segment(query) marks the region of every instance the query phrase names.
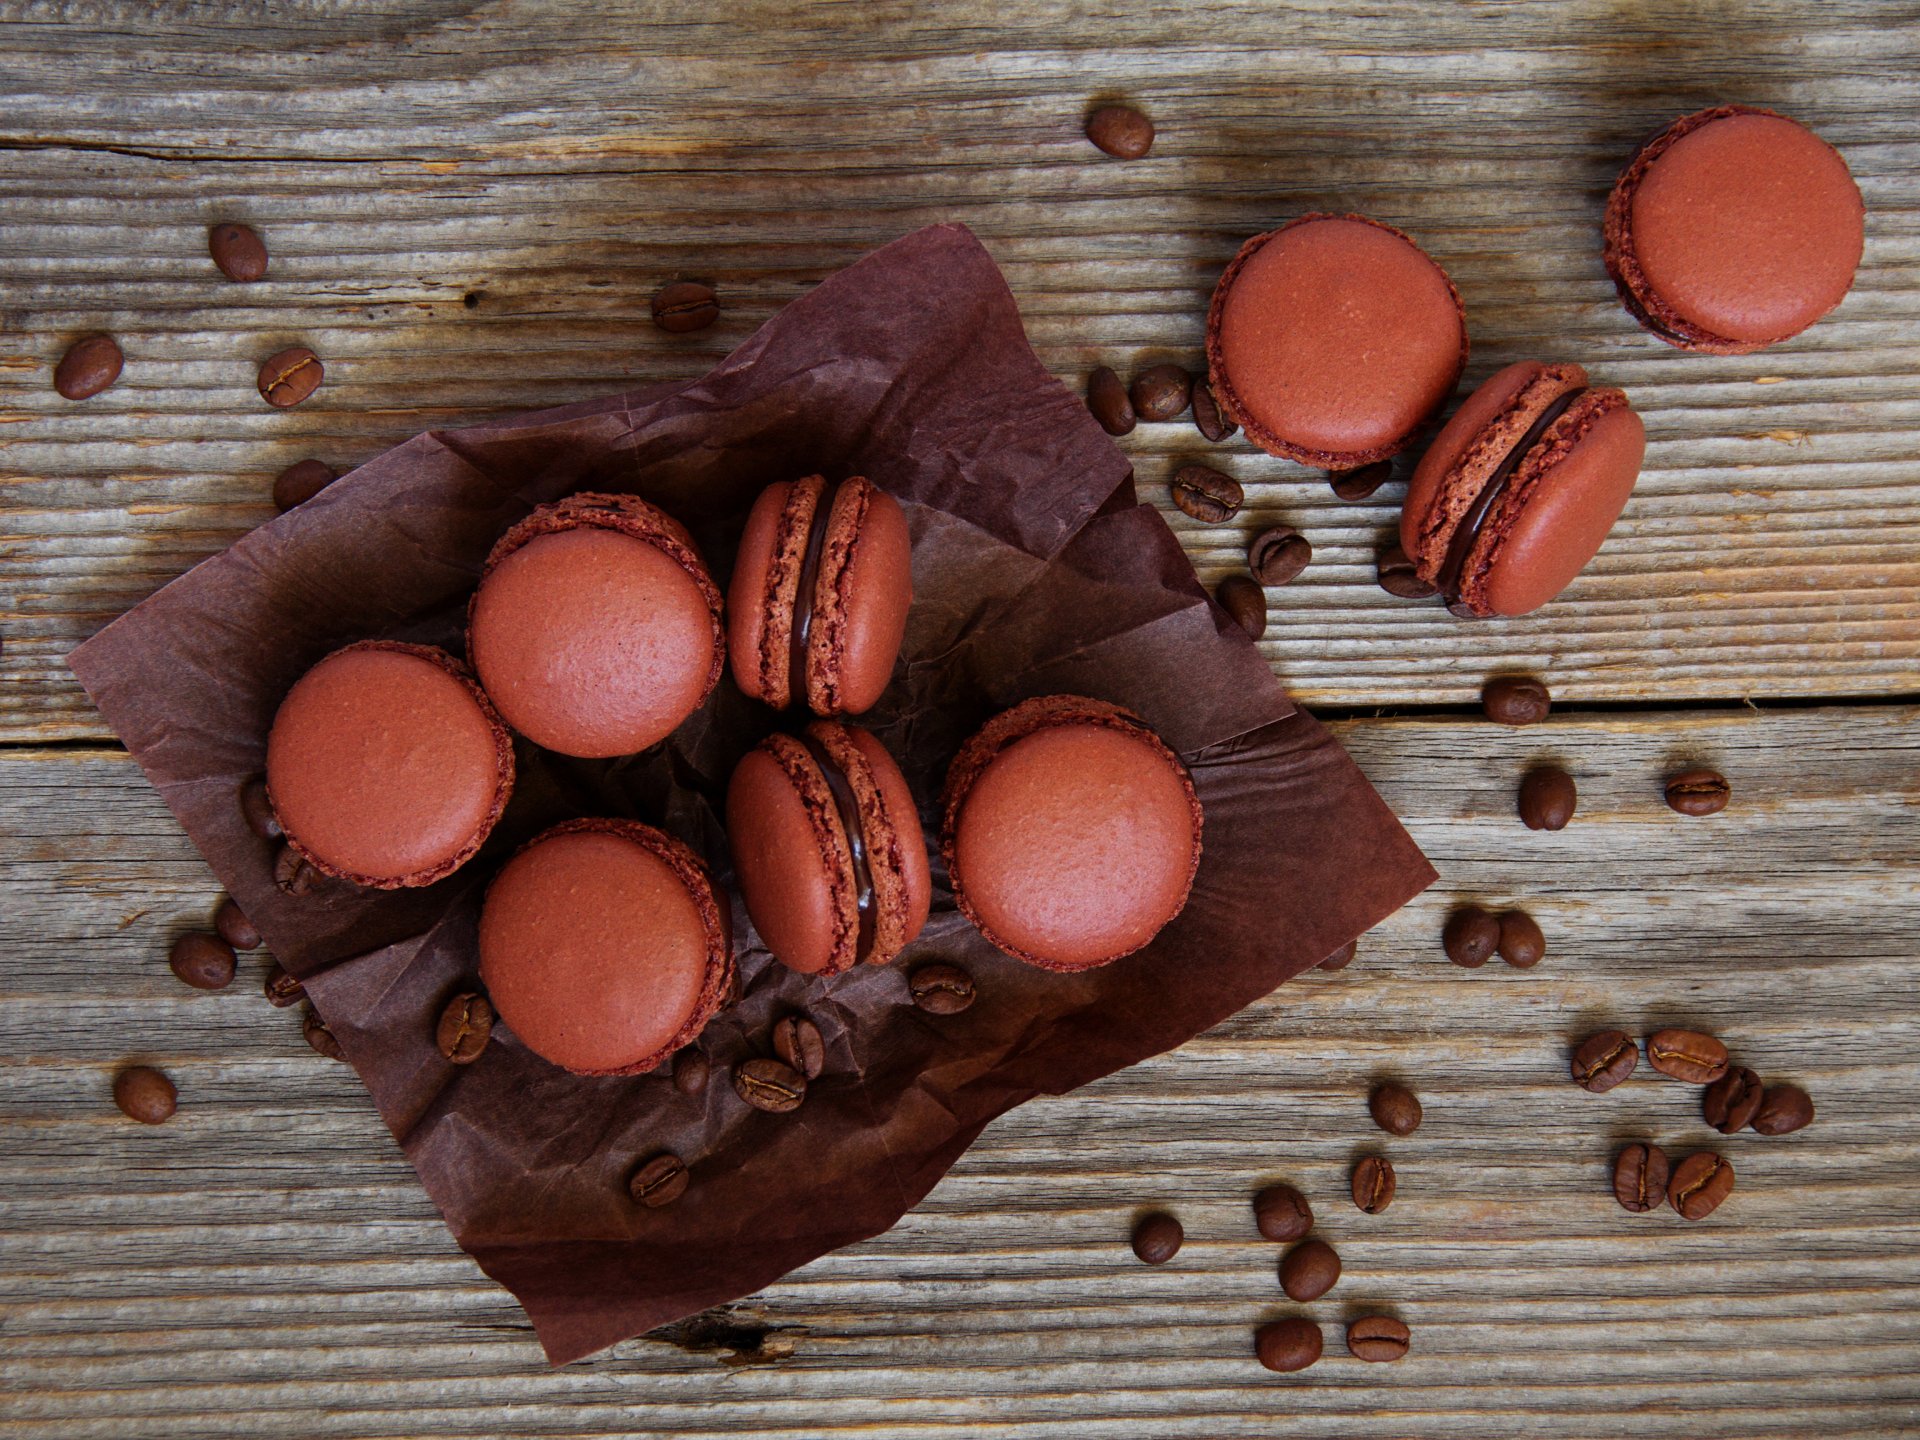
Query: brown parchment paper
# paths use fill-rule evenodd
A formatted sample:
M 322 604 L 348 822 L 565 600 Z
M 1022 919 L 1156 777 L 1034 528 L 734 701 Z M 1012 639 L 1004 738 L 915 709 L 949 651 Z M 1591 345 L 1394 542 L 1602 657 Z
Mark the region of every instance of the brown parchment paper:
M 760 1287 L 815 1256 L 886 1230 L 930 1189 L 993 1117 L 1039 1093 L 1058 1094 L 1188 1040 L 1372 926 L 1433 880 L 1434 872 L 1340 747 L 1288 697 L 1235 625 L 1210 605 L 1166 523 L 1134 499 L 1128 462 L 1031 352 L 1003 278 L 967 229 L 940 225 L 886 246 L 791 305 L 703 379 L 407 441 L 168 586 L 76 650 L 69 663 L 220 878 L 313 998 L 462 1247 L 520 1299 L 555 1364 Z M 1012 962 L 984 943 L 955 911 L 936 852 L 934 918 L 899 963 L 822 981 L 772 964 L 736 902 L 734 917 L 745 995 L 702 1036 L 715 1073 L 703 1097 L 680 1096 L 666 1075 L 581 1079 L 546 1065 L 502 1026 L 477 1064 L 453 1068 L 432 1043 L 439 1008 L 476 975 L 475 924 L 485 884 L 511 850 L 548 824 L 582 813 L 637 817 L 680 834 L 732 880 L 718 815 L 732 763 L 781 719 L 742 697 L 730 682 L 661 747 L 614 761 L 565 760 L 520 742 L 520 783 L 502 824 L 477 861 L 431 889 L 393 894 L 334 884 L 297 899 L 273 886 L 270 849 L 242 823 L 237 792 L 261 767 L 274 707 L 302 671 L 339 644 L 374 636 L 459 646 L 464 603 L 492 540 L 535 505 L 583 488 L 639 492 L 688 523 L 723 586 L 750 499 L 769 481 L 817 471 L 866 474 L 903 501 L 914 533 L 915 610 L 890 691 L 865 719 L 903 764 L 930 828 L 945 767 L 963 739 L 994 711 L 1031 695 L 1072 690 L 1131 706 L 1185 756 L 1205 807 L 1205 854 L 1186 911 L 1143 951 L 1096 972 L 1059 976 Z M 766 1050 L 771 1021 L 803 1009 L 824 1031 L 829 1064 L 796 1113 L 763 1115 L 736 1098 L 729 1068 Z M 930 957 L 963 964 L 981 997 L 962 1015 L 929 1017 L 910 1005 L 904 972 Z M 656 1211 L 634 1207 L 623 1182 L 636 1162 L 665 1148 L 688 1162 L 694 1182 L 681 1201 Z

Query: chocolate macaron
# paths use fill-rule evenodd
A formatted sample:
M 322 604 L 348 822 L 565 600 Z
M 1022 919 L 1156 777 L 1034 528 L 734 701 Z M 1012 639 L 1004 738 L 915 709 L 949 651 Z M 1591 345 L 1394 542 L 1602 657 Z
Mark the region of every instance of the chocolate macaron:
M 1727 104 L 1678 119 L 1640 146 L 1615 184 L 1604 217 L 1604 259 L 1624 306 L 1645 329 L 1678 348 L 1720 354 L 1749 353 L 1798 334 L 1838 305 L 1852 284 L 1864 244 L 1864 205 L 1858 188 L 1841 154 L 1800 124 L 1770 111 Z
M 942 799 L 942 850 L 958 906 L 990 942 L 1019 960 L 1055 971 L 1079 971 L 1103 965 L 1141 948 L 1181 912 L 1187 900 L 1202 850 L 1202 810 L 1189 776 L 1178 756 L 1140 719 L 1118 706 L 1080 696 L 1058 695 L 1028 700 L 992 720 L 962 747 L 951 766 Z
M 365 886 L 386 889 L 426 886 L 454 872 L 477 852 L 506 806 L 515 778 L 511 736 L 485 695 L 458 660 L 434 647 L 370 640 L 337 650 L 314 666 L 295 684 L 278 708 L 268 737 L 266 771 L 269 798 L 289 843 L 319 871 Z
M 1245 242 L 1214 291 L 1207 324 L 1206 349 L 1214 396 L 1263 451 L 1319 468 L 1340 471 L 1387 459 L 1405 447 L 1424 423 L 1441 408 L 1464 369 L 1468 346 L 1463 305 L 1447 274 L 1403 232 L 1357 215 L 1310 214 Z
M 730 781 L 726 814 L 736 873 L 749 916 L 774 957 L 795 971 L 834 975 L 863 962 L 888 964 L 925 926 L 932 890 L 925 841 L 912 795 L 897 765 L 875 736 L 862 729 L 823 719 L 797 735 L 773 734 L 739 762 Z
M 887 686 L 901 644 L 912 599 L 910 538 L 905 514 L 897 501 L 862 476 L 831 482 L 818 475 L 772 485 L 759 496 L 749 514 L 729 589 L 729 648 L 735 681 L 744 693 L 775 708 L 808 708 L 820 715 L 858 714 L 872 707 Z
M 646 1072 L 697 1037 L 729 992 L 733 969 L 726 900 L 690 848 L 653 827 L 626 820 L 588 818 L 556 825 L 527 844 L 502 868 L 487 892 L 479 923 L 480 972 L 493 1007 L 522 1043 L 555 1065 L 584 1076 Z
M 639 752 L 665 738 L 703 702 L 719 680 L 725 651 L 721 596 L 684 527 L 636 496 L 582 493 L 540 508 L 505 533 L 490 554 L 469 611 L 468 650 L 481 683 L 510 726 L 544 748 L 575 757 L 609 757 Z
M 1400 542 L 1421 578 L 1436 586 L 1456 614 L 1473 617 L 1523 615 L 1554 599 L 1597 552 L 1631 494 L 1645 455 L 1645 429 L 1622 391 L 1590 385 L 1582 366 L 1528 361 L 1507 366 L 1481 385 L 1446 425 L 1418 464 L 1403 505 Z

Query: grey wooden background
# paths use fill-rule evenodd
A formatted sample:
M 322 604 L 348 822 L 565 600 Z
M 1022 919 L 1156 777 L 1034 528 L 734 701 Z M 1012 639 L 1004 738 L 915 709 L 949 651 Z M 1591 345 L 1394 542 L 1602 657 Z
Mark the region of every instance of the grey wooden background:
M 528 3 L 0 4 L 0 1436 L 1271 1436 L 1895 1435 L 1920 1433 L 1920 885 L 1920 6 L 1604 0 L 1178 6 Z M 1282 519 L 1313 539 L 1315 564 L 1274 602 L 1266 653 L 1299 694 L 1324 712 L 1441 869 L 1442 884 L 1369 938 L 1351 970 L 1307 976 L 1171 1056 L 1005 1118 L 906 1222 L 723 1313 L 549 1372 L 518 1309 L 455 1249 L 349 1073 L 310 1054 L 292 1017 L 257 1000 L 258 959 L 227 994 L 187 992 L 164 969 L 166 941 L 210 911 L 212 880 L 60 664 L 77 640 L 268 515 L 272 473 L 311 453 L 346 467 L 417 431 L 697 373 L 827 273 L 918 224 L 965 219 L 1002 263 L 1047 365 L 1076 386 L 1091 366 L 1195 358 L 1210 284 L 1242 237 L 1309 208 L 1355 208 L 1407 227 L 1448 267 L 1467 299 L 1475 379 L 1519 356 L 1573 357 L 1635 397 L 1652 437 L 1647 474 L 1608 550 L 1560 602 L 1524 622 L 1468 626 L 1377 591 L 1370 561 L 1401 491 L 1343 506 L 1317 476 L 1171 423 L 1127 439 L 1146 495 L 1203 451 L 1247 482 L 1249 507 L 1227 528 L 1171 517 L 1209 581 L 1235 568 L 1251 531 Z M 1600 203 L 1630 146 L 1673 115 L 1725 99 L 1779 106 L 1846 152 L 1869 203 L 1867 261 L 1844 307 L 1793 344 L 1742 360 L 1676 355 L 1619 313 L 1597 257 Z M 1682 1087 L 1648 1078 L 1595 1098 L 1564 1082 L 1566 1040 L 1605 1023 L 1712 1027 L 1761 1074 L 1806 1084 L 1820 1119 L 1794 1138 L 1711 1137 Z M 1251 1328 L 1287 1307 L 1245 1207 L 1256 1185 L 1283 1176 L 1307 1189 L 1348 1272 L 1323 1302 L 1329 1357 L 1302 1377 L 1270 1377 L 1249 1358 Z M 1708 1222 L 1625 1216 L 1606 1195 L 1606 1157 L 1628 1135 L 1728 1154 L 1739 1189 Z M 1371 1078 L 1392 1072 L 1424 1094 L 1427 1125 L 1389 1148 L 1403 1176 L 1394 1209 L 1367 1219 L 1341 1199 Z M 1531 904 L 1552 948 L 1535 972 L 1453 970 L 1434 940 L 1447 907 L 1463 897 Z M 1544 729 L 1500 732 L 1466 709 L 1487 673 L 1534 667 L 1570 706 Z M 1518 771 L 1550 755 L 1580 776 L 1582 815 L 1560 836 L 1530 835 L 1509 814 Z M 50 368 L 72 338 L 114 331 L 129 355 L 121 384 L 81 406 L 53 394 Z M 182 1115 L 156 1132 L 120 1120 L 107 1087 L 128 1058 L 162 1062 L 181 1085 Z M 323 354 L 328 384 L 296 412 L 269 412 L 252 390 L 258 360 L 294 341 Z M 1137 101 L 1161 126 L 1149 161 L 1109 162 L 1078 137 L 1089 103 Z M 666 338 L 646 320 L 650 290 L 681 274 L 715 279 L 727 308 L 712 331 Z M 233 287 L 205 259 L 205 226 L 232 217 L 257 224 L 275 255 L 266 283 Z M 1661 775 L 1693 759 L 1721 766 L 1738 798 L 1721 818 L 1684 822 L 1658 803 Z M 1346 1357 L 1338 1323 L 1377 1306 L 1414 1326 L 1414 1354 L 1393 1368 Z M 1176 1265 L 1148 1271 L 1124 1249 L 1131 1216 L 1170 1205 L 1191 1236 Z

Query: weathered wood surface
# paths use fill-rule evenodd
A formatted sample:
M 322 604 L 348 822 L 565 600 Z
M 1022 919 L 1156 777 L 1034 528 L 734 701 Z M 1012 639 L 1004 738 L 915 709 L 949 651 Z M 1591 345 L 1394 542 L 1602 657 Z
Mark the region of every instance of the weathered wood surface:
M 1175 1053 L 1003 1119 L 896 1231 L 815 1263 L 712 1324 L 757 1361 L 743 1366 L 654 1337 L 552 1373 L 512 1301 L 458 1253 L 350 1073 L 306 1050 L 295 1017 L 259 999 L 257 957 L 227 994 L 188 992 L 165 971 L 165 942 L 212 907 L 211 879 L 128 759 L 106 749 L 9 750 L 0 769 L 0 1435 L 26 1437 L 733 1436 L 923 1440 L 927 1437 L 1585 1436 L 1892 1436 L 1920 1432 L 1920 1004 L 1920 710 L 1876 706 L 1772 713 L 1571 715 L 1521 733 L 1457 718 L 1343 722 L 1339 733 L 1442 870 L 1442 883 L 1371 937 L 1345 973 L 1312 972 Z M 1791 1138 L 1716 1137 L 1698 1121 L 1696 1090 L 1643 1073 L 1606 1097 L 1583 1094 L 1564 1075 L 1567 1041 L 1603 1024 L 1704 1026 L 1764 1076 L 1803 1083 L 1819 1106 L 1815 1126 Z M 1247 1209 L 1256 1185 L 1281 1176 L 1302 1186 L 1345 1261 L 1345 1278 L 1308 1312 L 1329 1326 L 1328 1358 L 1302 1377 L 1270 1377 L 1249 1356 L 1251 1328 L 1290 1307 Z M 1707 1222 L 1626 1215 L 1607 1193 L 1611 1150 L 1628 1136 L 1720 1151 L 1737 1165 L 1736 1194 Z M 1467 898 L 1528 904 L 1549 935 L 1550 955 L 1534 972 L 1450 967 L 1435 939 L 1448 906 Z M 1581 813 L 1560 835 L 1529 834 L 1510 813 L 1515 776 L 1545 755 L 1568 763 L 1581 784 Z M 159 1131 L 132 1126 L 112 1110 L 109 1077 L 130 1056 L 162 1063 L 180 1083 L 182 1114 Z M 1712 820 L 1682 820 L 1659 801 L 1660 779 L 1683 759 L 1715 763 L 1733 779 L 1735 804 Z M 1377 1306 L 1409 1321 L 1416 1347 L 1399 1366 L 1367 1366 L 1346 1356 L 1337 1326 Z M 1427 1109 L 1417 1136 L 1389 1141 L 1367 1122 L 1364 1094 L 1385 1073 L 1415 1085 Z M 1150 1271 L 1125 1249 L 1131 1216 L 1147 1205 L 1173 1208 L 1190 1236 L 1175 1264 Z M 1343 1196 L 1351 1157 L 1377 1147 L 1399 1165 L 1400 1195 L 1384 1216 L 1362 1217 Z
M 1373 585 L 1372 556 L 1401 490 L 1342 506 L 1317 476 L 1232 444 L 1215 452 L 1250 488 L 1242 518 L 1211 530 L 1173 516 L 1209 582 L 1240 565 L 1247 536 L 1282 519 L 1312 538 L 1316 563 L 1275 601 L 1266 653 L 1306 699 L 1336 706 L 1463 700 L 1496 664 L 1550 664 L 1562 695 L 1622 699 L 1920 692 L 1920 179 L 1920 12 L 1910 2 L 1640 4 L 1640 0 L 1092 7 L 1061 3 L 672 6 L 422 0 L 383 7 L 13 3 L 0 8 L 0 740 L 94 738 L 106 733 L 59 660 L 94 628 L 269 515 L 269 477 L 308 453 L 348 466 L 417 431 L 697 373 L 824 275 L 916 225 L 967 220 L 1003 264 L 1046 364 L 1074 385 L 1095 365 L 1197 359 L 1203 310 L 1216 274 L 1243 237 L 1310 208 L 1359 209 L 1407 227 L 1448 267 L 1466 296 L 1475 350 L 1468 382 L 1522 355 L 1576 358 L 1635 396 L 1652 435 L 1646 475 L 1620 529 L 1587 577 L 1536 619 L 1475 627 L 1390 599 Z M 1742 360 L 1679 355 L 1639 332 L 1615 305 L 1597 253 L 1604 192 L 1635 141 L 1679 112 L 1733 98 L 1802 116 L 1848 154 L 1870 207 L 1866 263 L 1841 311 L 1789 346 Z M 102 327 L 122 337 L 129 368 L 114 391 L 76 406 L 51 391 L 50 368 L 72 338 Z M 1078 133 L 1088 103 L 1118 94 L 1145 105 L 1161 128 L 1152 159 L 1124 165 L 1096 155 Z M 674 340 L 647 323 L 651 289 L 682 273 L 717 279 L 728 308 L 713 331 Z M 270 412 L 253 391 L 257 361 L 298 339 L 326 358 L 327 385 L 297 412 Z M 257 223 L 275 255 L 266 283 L 231 286 L 205 257 L 205 226 L 224 217 Z M 1148 495 L 1204 446 L 1187 422 L 1144 427 L 1126 442 Z

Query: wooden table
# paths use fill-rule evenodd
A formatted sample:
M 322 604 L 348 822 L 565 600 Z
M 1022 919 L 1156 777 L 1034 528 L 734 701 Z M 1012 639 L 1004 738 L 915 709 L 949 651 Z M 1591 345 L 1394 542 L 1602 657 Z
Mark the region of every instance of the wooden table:
M 1920 10 L 1910 3 L 1419 3 L 1145 6 L 839 4 L 691 6 L 407 0 L 391 5 L 0 5 L 0 1436 L 1076 1436 L 1887 1436 L 1920 1432 L 1920 457 Z M 1372 935 L 1347 972 L 1311 973 L 1176 1053 L 1002 1120 L 905 1223 L 724 1311 L 549 1372 L 518 1309 L 455 1248 L 356 1084 L 257 999 L 259 960 L 227 994 L 187 992 L 165 972 L 165 943 L 212 907 L 212 879 L 60 663 L 80 638 L 269 515 L 270 476 L 310 453 L 347 467 L 415 432 L 697 373 L 828 272 L 921 223 L 965 219 L 1003 264 L 1044 361 L 1073 385 L 1094 365 L 1195 359 L 1210 284 L 1243 237 L 1310 208 L 1361 209 L 1412 231 L 1466 295 L 1477 378 L 1519 356 L 1575 357 L 1634 396 L 1651 433 L 1646 476 L 1606 551 L 1561 601 L 1523 622 L 1467 625 L 1380 593 L 1370 563 L 1401 489 L 1341 505 L 1318 476 L 1168 423 L 1127 439 L 1146 496 L 1203 451 L 1247 482 L 1249 506 L 1231 527 L 1172 519 L 1209 582 L 1236 568 L 1251 530 L 1284 519 L 1312 538 L 1315 563 L 1272 601 L 1271 661 L 1339 733 L 1442 870 L 1442 884 Z M 1781 107 L 1843 148 L 1868 200 L 1867 259 L 1842 309 L 1792 344 L 1742 360 L 1678 355 L 1619 312 L 1597 256 L 1603 194 L 1632 144 L 1675 114 L 1727 99 Z M 1566 1083 L 1567 1041 L 1609 1023 L 1712 1028 L 1761 1074 L 1806 1085 L 1820 1118 L 1789 1139 L 1712 1136 L 1685 1087 L 1649 1078 L 1597 1098 Z M 1308 1191 L 1347 1276 L 1311 1313 L 1329 1325 L 1329 1357 L 1301 1377 L 1271 1377 L 1250 1360 L 1251 1328 L 1287 1310 L 1246 1208 L 1256 1185 L 1283 1176 Z M 1633 1135 L 1731 1156 L 1739 1189 L 1708 1222 L 1626 1215 L 1606 1193 L 1610 1152 Z M 1427 1102 L 1391 1212 L 1368 1219 L 1341 1198 L 1373 1077 L 1404 1076 Z M 1536 971 L 1454 970 L 1437 952 L 1439 921 L 1463 897 L 1532 907 L 1552 949 Z M 1561 835 L 1528 834 L 1510 813 L 1516 775 L 1554 756 L 1579 776 L 1582 812 Z M 1469 706 L 1489 672 L 1537 670 L 1566 704 L 1544 728 L 1497 730 Z M 115 389 L 77 406 L 52 393 L 52 362 L 93 329 L 118 334 L 129 362 Z M 1161 129 L 1149 161 L 1109 162 L 1078 136 L 1084 109 L 1109 96 L 1142 103 Z M 162 1062 L 181 1085 L 183 1113 L 159 1131 L 117 1117 L 109 1077 L 129 1057 Z M 649 292 L 680 274 L 715 279 L 726 308 L 713 330 L 673 339 L 648 323 Z M 283 414 L 254 395 L 256 362 L 298 340 L 327 360 L 321 395 Z M 232 217 L 259 225 L 275 256 L 266 283 L 231 286 L 206 260 L 206 225 Z M 1720 818 L 1683 821 L 1660 804 L 1662 775 L 1693 759 L 1726 771 L 1736 800 Z M 1414 1353 L 1392 1368 L 1348 1358 L 1339 1323 L 1377 1305 L 1412 1324 Z M 1175 1265 L 1148 1270 L 1125 1252 L 1130 1218 L 1147 1205 L 1177 1210 L 1191 1238 Z

